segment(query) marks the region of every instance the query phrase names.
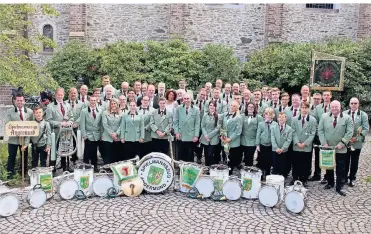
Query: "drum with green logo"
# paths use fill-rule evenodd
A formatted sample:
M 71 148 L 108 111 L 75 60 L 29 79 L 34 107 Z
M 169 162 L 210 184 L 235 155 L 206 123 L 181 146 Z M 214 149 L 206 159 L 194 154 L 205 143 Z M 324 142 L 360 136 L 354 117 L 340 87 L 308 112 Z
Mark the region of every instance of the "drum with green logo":
M 77 166 L 74 171 L 74 178 L 76 182 L 77 182 L 79 186 L 79 190 L 83 191 L 83 193 L 87 196 L 88 196 L 92 195 L 93 191 L 92 187 L 94 179 L 94 175 L 93 166 L 88 164 L 81 164 Z
M 221 191 L 222 189 L 223 183 L 227 181 L 229 177 L 229 167 L 223 164 L 215 164 L 210 167 L 210 176 L 213 178 L 216 192 L 217 191 Z
M 243 193 L 242 197 L 249 199 L 254 199 L 258 198 L 260 187 L 261 189 L 261 177 L 262 173 L 261 170 L 255 167 L 247 167 L 245 166 L 241 171 L 241 182 L 243 189 Z
M 188 193 L 191 188 L 194 187 L 198 179 L 203 173 L 203 169 L 200 165 L 193 163 L 184 163 L 179 165 L 180 169 L 180 181 L 179 179 L 180 187 L 180 192 Z

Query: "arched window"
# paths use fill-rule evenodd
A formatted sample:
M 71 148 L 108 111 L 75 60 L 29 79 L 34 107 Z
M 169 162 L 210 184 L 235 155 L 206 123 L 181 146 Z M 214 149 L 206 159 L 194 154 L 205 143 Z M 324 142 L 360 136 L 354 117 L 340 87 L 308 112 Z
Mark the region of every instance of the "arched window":
M 47 25 L 44 25 L 42 31 L 43 29 L 43 36 L 44 36 L 52 40 L 54 39 L 54 35 L 53 35 L 54 33 L 53 26 L 49 24 L 45 24 Z M 53 48 L 49 47 L 44 44 L 43 45 L 43 52 L 53 52 Z

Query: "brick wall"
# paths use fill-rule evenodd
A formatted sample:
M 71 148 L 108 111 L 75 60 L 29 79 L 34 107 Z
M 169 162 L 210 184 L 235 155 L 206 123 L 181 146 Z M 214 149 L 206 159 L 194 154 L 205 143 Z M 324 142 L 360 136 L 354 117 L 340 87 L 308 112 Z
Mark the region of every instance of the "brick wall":
M 12 86 L 6 85 L 0 85 L 0 105 L 12 105 L 11 96 L 12 98 L 11 91 Z
M 371 4 L 360 4 L 359 10 L 358 29 L 357 36 L 360 40 L 361 39 L 371 36 Z
M 265 30 L 266 44 L 267 44 L 271 42 L 281 42 L 282 30 L 283 4 L 279 3 L 281 4 L 267 4 L 266 9 L 265 21 L 265 25 L 266 29 Z

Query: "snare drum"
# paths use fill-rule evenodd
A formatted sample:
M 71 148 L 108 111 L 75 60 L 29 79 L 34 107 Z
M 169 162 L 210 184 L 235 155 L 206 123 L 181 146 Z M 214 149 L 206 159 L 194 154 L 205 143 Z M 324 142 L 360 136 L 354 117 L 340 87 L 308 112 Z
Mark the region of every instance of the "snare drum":
M 287 187 L 286 192 L 285 201 L 286 209 L 294 213 L 301 213 L 304 209 L 306 205 L 306 193 L 307 189 L 305 189 L 300 181 L 295 181 L 294 185 L 289 187 Z
M 53 175 L 52 173 L 53 167 L 37 167 L 39 168 L 34 168 L 29 170 L 28 173 L 30 177 L 30 184 L 31 188 L 33 188 L 38 184 L 40 184 L 42 189 L 46 194 L 48 199 L 52 198 L 54 196 L 55 190 L 53 180 Z
M 211 197 L 211 196 L 215 189 L 214 188 L 214 182 L 209 176 L 203 175 L 205 176 L 200 176 L 195 185 L 199 193 L 200 194 L 205 198 Z
M 37 209 L 43 206 L 45 203 L 47 199 L 47 195 L 46 194 L 43 190 L 40 184 L 37 184 L 31 189 L 27 195 L 26 200 L 31 207 Z
M 144 160 L 138 169 L 138 176 L 142 179 L 144 186 L 144 190 L 150 193 L 159 193 L 164 191 L 168 189 L 172 183 L 174 178 L 174 171 L 171 165 L 171 163 L 164 158 L 155 156 L 148 155 L 146 160 Z
M 94 194 L 100 197 L 104 197 L 108 194 L 108 190 L 113 187 L 114 187 L 114 185 L 111 179 L 107 174 L 105 171 L 100 171 L 100 175 L 95 178 L 93 183 L 92 186 L 92 187 Z
M 258 195 L 260 203 L 265 206 L 268 207 L 274 207 L 279 201 L 280 196 L 279 191 L 279 190 L 275 185 L 267 184 L 268 185 L 263 185 L 260 190 Z
M 241 182 L 243 189 L 243 197 L 246 198 L 250 199 L 254 199 L 258 198 L 259 191 L 261 187 L 261 177 L 262 173 L 260 169 L 253 167 L 244 167 L 241 171 Z
M 230 177 L 227 181 L 223 183 L 222 190 L 223 193 L 225 197 L 229 200 L 238 200 L 242 195 L 243 190 L 242 187 L 240 179 L 239 179 L 236 177 Z
M 130 197 L 139 196 L 142 192 L 144 187 L 142 179 L 138 177 L 135 178 L 130 180 L 124 181 L 121 184 L 121 188 L 123 192 L 125 195 Z
M 284 195 L 284 177 L 280 175 L 270 175 L 266 176 L 266 183 L 269 184 L 276 185 L 276 188 L 278 188 L 280 196 L 279 199 L 281 201 L 283 201 Z
M 14 194 L 10 193 L 5 193 L 0 195 L 0 217 L 8 217 L 13 215 L 14 214 L 15 214 L 19 207 L 19 200 Z
M 94 169 L 92 165 L 84 164 L 80 164 L 82 165 L 78 165 L 74 170 L 74 178 L 77 183 L 78 183 L 79 187 L 79 189 L 83 191 L 86 196 L 88 196 L 92 194 L 92 186 L 94 178 Z
M 62 180 L 59 186 L 58 193 L 62 199 L 66 200 L 70 200 L 74 198 L 76 192 L 79 188 L 78 182 L 73 179 L 75 178 L 72 178 L 73 174 L 71 174 L 67 171 L 66 170 L 63 174 L 63 176 L 66 178 Z
M 178 165 L 180 166 L 180 178 L 179 182 L 180 188 L 180 192 L 187 193 L 188 193 L 190 189 L 194 186 L 200 176 L 203 172 L 203 170 L 201 166 L 197 164 L 193 163 L 186 163 Z
M 210 167 L 210 175 L 213 179 L 215 182 L 215 190 L 217 191 L 221 191 L 222 189 L 223 183 L 224 183 L 228 180 L 229 176 L 229 167 L 223 164 L 215 164 Z

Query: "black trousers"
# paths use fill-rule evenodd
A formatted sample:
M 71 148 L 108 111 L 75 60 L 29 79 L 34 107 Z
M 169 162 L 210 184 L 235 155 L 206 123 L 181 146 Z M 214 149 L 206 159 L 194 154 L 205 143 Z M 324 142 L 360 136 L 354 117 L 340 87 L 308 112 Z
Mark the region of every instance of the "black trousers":
M 127 159 L 126 148 L 126 143 L 122 143 L 120 140 L 117 144 L 118 150 L 118 152 L 114 154 L 113 158 L 113 162 L 115 162 L 122 161 Z
M 40 161 L 40 166 L 42 167 L 46 167 L 47 152 L 45 152 L 46 145 L 39 147 L 33 147 L 32 150 L 32 168 L 38 167 L 39 163 L 39 159 Z
M 8 145 L 8 160 L 7 165 L 8 177 L 12 178 L 15 173 L 15 168 L 14 170 L 16 160 L 17 152 L 18 148 L 21 156 L 22 151 L 21 150 L 21 145 L 9 144 Z M 24 170 L 26 174 L 27 172 L 28 152 L 28 147 L 27 147 L 24 152 Z M 22 164 L 20 159 L 20 165 L 19 170 L 22 171 Z
M 256 146 L 241 146 L 244 156 L 244 160 L 245 166 L 253 166 L 254 155 L 256 150 Z
M 221 146 L 221 142 L 219 142 L 216 146 L 214 152 L 214 158 L 218 160 L 218 164 L 221 160 L 222 162 L 222 157 L 221 155 L 222 151 L 225 151 L 221 149 L 224 147 Z
M 162 139 L 152 138 L 152 148 L 154 152 L 160 152 L 168 155 L 169 151 L 169 141 L 166 139 Z
M 268 146 L 260 145 L 260 151 L 258 165 L 260 166 L 258 166 L 262 171 L 263 175 L 270 175 L 271 168 L 272 164 L 272 146 Z
M 192 141 L 184 142 L 186 141 L 179 141 L 179 150 L 178 148 L 179 158 L 180 160 L 188 162 L 194 162 L 194 155 L 193 155 L 195 143 Z
M 336 189 L 342 189 L 343 185 L 345 184 L 346 174 L 346 160 L 347 154 L 345 153 L 336 153 Z M 334 176 L 334 170 L 326 170 L 326 178 L 328 182 L 329 185 L 333 185 L 335 184 L 334 181 L 335 181 Z
M 152 152 L 153 152 L 153 146 L 152 148 L 153 143 L 152 141 L 148 141 L 150 142 L 140 143 L 139 151 L 139 155 L 141 159 L 142 158 L 146 155 Z
M 310 174 L 312 158 L 312 151 L 310 152 L 305 152 L 293 151 L 295 156 L 293 159 L 293 174 L 297 175 L 296 176 L 295 178 L 293 177 L 294 180 L 300 180 L 301 182 L 305 182 L 307 181 Z
M 78 160 L 77 153 L 77 149 L 76 152 L 71 156 L 71 160 L 72 162 L 76 162 Z M 73 146 L 76 147 L 77 143 L 75 139 L 73 139 Z M 77 138 L 77 128 L 74 128 L 73 130 Z
M 205 159 L 205 165 L 208 166 L 209 166 L 220 163 L 219 162 L 219 158 L 216 158 L 215 155 L 215 150 L 217 147 L 217 145 L 207 145 L 201 144 L 202 147 L 204 151 Z
M 104 164 L 107 164 L 114 163 L 117 158 L 120 158 L 116 155 L 120 155 L 120 147 L 122 143 L 118 141 L 115 142 L 101 141 L 100 145 L 101 153 L 103 160 Z M 102 153 L 103 151 L 103 155 Z
M 198 140 L 195 144 L 194 151 L 197 157 L 197 159 L 201 159 L 202 157 L 203 148 L 200 143 L 199 141 L 201 136 L 201 135 L 200 133 Z
M 273 174 L 282 175 L 284 175 L 285 170 L 285 166 L 287 158 L 288 152 L 283 152 L 280 154 L 278 154 L 274 151 L 272 151 L 273 156 L 272 161 L 273 159 Z
M 293 147 L 292 142 L 288 149 L 287 154 L 287 159 L 285 165 L 285 170 L 284 175 L 286 178 L 289 174 L 292 168 L 293 164 L 293 162 L 295 155 L 293 151 Z M 293 177 L 297 177 L 297 174 L 296 176 L 294 171 L 293 170 L 292 175 Z
M 131 159 L 135 158 L 135 156 L 140 154 L 140 147 L 144 147 L 142 145 L 143 143 L 136 142 L 126 141 L 125 142 L 125 148 L 126 152 L 125 158 L 126 158 L 125 160 Z
M 100 143 L 100 141 L 91 141 L 88 139 L 86 139 L 85 142 L 85 147 L 84 151 L 83 162 L 87 164 L 91 163 L 95 167 L 97 167 L 97 150 Z
M 314 149 L 315 158 L 314 167 L 314 171 L 313 176 L 315 177 L 319 177 L 320 179 L 321 175 L 321 168 L 319 166 L 319 155 L 320 149 L 321 148 L 317 147 L 312 148 Z
M 240 145 L 239 147 L 230 148 L 229 151 L 229 155 L 228 157 L 230 161 L 229 160 L 228 166 L 231 168 L 230 173 L 231 175 L 232 173 L 234 168 L 235 168 L 241 164 L 242 158 L 242 153 Z
M 346 158 L 346 162 L 345 166 L 346 166 L 345 170 L 347 178 L 350 180 L 356 180 L 356 176 L 358 169 L 359 162 L 359 158 L 361 151 L 361 149 L 355 149 L 355 151 L 351 151 L 349 147 L 348 150 Z

